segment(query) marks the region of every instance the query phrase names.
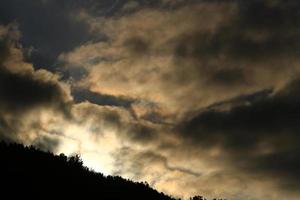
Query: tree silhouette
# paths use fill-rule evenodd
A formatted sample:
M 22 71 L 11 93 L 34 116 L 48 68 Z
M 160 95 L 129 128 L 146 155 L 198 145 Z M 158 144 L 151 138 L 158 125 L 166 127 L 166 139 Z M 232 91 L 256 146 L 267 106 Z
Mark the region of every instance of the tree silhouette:
M 202 196 L 193 196 L 195 197 L 191 197 L 190 200 L 208 200 Z M 214 199 L 211 200 L 228 200 L 226 199 L 221 199 L 214 198 Z
M 207 200 L 202 196 L 195 196 L 191 198 L 189 199 L 191 200 Z
M 146 182 L 133 182 L 118 176 L 104 176 L 103 174 L 94 172 L 83 166 L 83 162 L 79 155 L 68 157 L 63 154 L 58 155 L 48 152 L 44 152 L 33 147 L 25 147 L 19 144 L 8 144 L 0 141 L 0 199 L 59 199 L 63 198 L 68 199 L 76 199 L 80 198 L 85 199 L 112 200 L 175 200 L 175 199 L 155 190 Z M 202 196 L 196 196 L 189 199 L 192 200 L 207 200 Z
M 68 157 L 63 154 L 56 155 L 38 150 L 33 147 L 27 147 L 17 144 L 9 144 L 0 142 L 0 199 L 59 199 L 63 198 L 68 199 L 76 199 L 80 198 L 85 199 L 114 200 L 125 200 L 129 199 L 150 200 L 173 200 L 175 199 L 151 188 L 147 182 L 139 183 L 130 181 L 117 176 L 104 176 L 103 174 L 94 172 L 83 166 L 83 163 L 79 155 Z

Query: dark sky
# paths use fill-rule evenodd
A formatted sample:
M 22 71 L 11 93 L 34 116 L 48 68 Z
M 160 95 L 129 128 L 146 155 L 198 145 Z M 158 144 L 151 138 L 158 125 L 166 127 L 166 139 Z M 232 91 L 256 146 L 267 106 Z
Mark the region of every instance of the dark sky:
M 138 181 L 146 181 L 159 190 L 175 196 L 184 197 L 200 194 L 210 197 L 218 196 L 236 200 L 260 200 L 299 199 L 300 171 L 300 97 L 299 93 L 300 85 L 300 2 L 292 0 L 256 0 L 248 1 L 230 0 L 73 0 L 0 0 L 0 139 L 35 145 L 45 150 L 71 155 L 79 152 L 87 166 L 106 174 L 119 175 Z

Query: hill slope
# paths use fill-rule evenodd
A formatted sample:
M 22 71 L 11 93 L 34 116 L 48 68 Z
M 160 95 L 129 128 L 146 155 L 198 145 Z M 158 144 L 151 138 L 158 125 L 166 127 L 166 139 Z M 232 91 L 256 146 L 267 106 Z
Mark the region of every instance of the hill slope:
M 79 157 L 67 157 L 63 155 L 55 155 L 38 150 L 32 147 L 27 147 L 17 144 L 12 144 L 0 143 L 0 197 L 8 195 L 6 199 L 13 199 L 17 197 L 22 197 L 22 199 L 59 199 L 63 197 L 69 199 L 75 198 L 107 200 L 137 199 L 144 200 L 174 200 L 172 198 L 156 191 L 145 184 L 131 182 L 120 177 L 104 176 L 100 173 L 93 172 L 82 166 L 82 163 Z

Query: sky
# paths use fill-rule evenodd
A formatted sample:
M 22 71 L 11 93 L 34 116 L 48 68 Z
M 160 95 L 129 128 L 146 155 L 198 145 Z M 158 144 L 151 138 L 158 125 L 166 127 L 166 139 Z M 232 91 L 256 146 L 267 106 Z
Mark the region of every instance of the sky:
M 172 196 L 185 198 L 195 195 L 203 195 L 207 197 L 222 197 L 234 200 L 280 200 L 284 199 L 295 200 L 300 197 L 300 46 L 300 2 L 291 0 L 70 0 L 0 0 L 0 140 L 32 145 L 47 151 L 69 155 L 80 154 L 86 166 L 108 175 L 118 175 L 136 181 L 146 181 L 153 187 Z

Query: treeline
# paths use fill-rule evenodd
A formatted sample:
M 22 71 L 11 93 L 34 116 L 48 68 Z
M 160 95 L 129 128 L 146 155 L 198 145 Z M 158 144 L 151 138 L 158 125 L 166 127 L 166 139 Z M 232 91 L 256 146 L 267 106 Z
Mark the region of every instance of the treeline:
M 55 155 L 50 152 L 44 152 L 32 146 L 28 147 L 19 144 L 0 142 L 0 199 L 64 199 L 79 199 L 118 200 L 175 200 L 175 198 L 169 196 L 152 188 L 145 182 L 133 182 L 118 176 L 105 176 L 101 173 L 94 172 L 85 167 L 79 155 L 68 157 L 63 154 Z M 189 199 L 192 200 L 206 200 L 203 196 L 196 196 Z
M 195 197 L 191 197 L 190 200 L 209 200 L 205 198 L 206 197 L 200 196 L 193 196 Z M 215 198 L 212 200 L 226 200 L 228 199 L 219 198 Z
M 147 183 L 138 183 L 127 180 L 117 176 L 104 176 L 103 174 L 94 172 L 83 166 L 79 156 L 68 157 L 63 154 L 55 155 L 49 152 L 44 152 L 32 147 L 25 147 L 19 144 L 9 144 L 2 142 L 0 144 L 0 199 L 62 199 L 76 199 L 80 198 L 84 199 L 123 200 L 131 199 L 150 200 L 174 200 L 174 199 L 149 187 Z

